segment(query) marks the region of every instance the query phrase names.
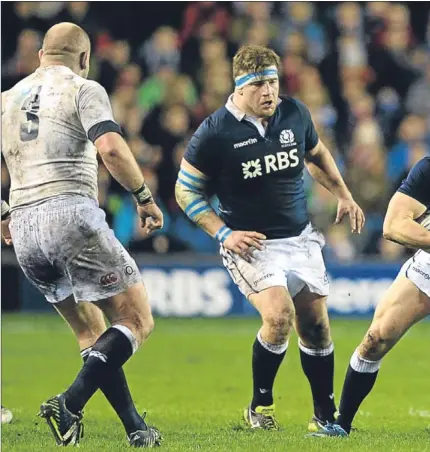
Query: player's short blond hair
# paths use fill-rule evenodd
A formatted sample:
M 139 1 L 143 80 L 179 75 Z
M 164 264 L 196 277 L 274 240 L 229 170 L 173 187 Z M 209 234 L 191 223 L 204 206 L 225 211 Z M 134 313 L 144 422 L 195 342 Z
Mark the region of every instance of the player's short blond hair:
M 279 71 L 280 65 L 280 58 L 273 50 L 266 47 L 254 45 L 247 45 L 241 47 L 237 52 L 233 58 L 233 80 L 240 75 L 248 73 L 256 73 L 261 71 L 270 66 L 275 66 Z

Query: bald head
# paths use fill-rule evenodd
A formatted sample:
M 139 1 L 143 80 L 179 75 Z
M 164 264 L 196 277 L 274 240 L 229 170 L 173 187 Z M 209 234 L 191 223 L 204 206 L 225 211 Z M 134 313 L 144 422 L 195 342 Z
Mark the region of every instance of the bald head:
M 77 55 L 90 50 L 90 41 L 86 32 L 80 27 L 72 23 L 64 22 L 52 26 L 47 32 L 44 38 L 43 45 L 43 51 L 45 55 L 63 55 L 61 54 Z
M 80 73 L 87 68 L 90 51 L 90 40 L 88 34 L 80 27 L 72 23 L 64 22 L 52 26 L 47 32 L 44 38 L 42 49 L 40 55 L 42 65 L 55 64 L 63 64 L 69 67 L 76 72 Z

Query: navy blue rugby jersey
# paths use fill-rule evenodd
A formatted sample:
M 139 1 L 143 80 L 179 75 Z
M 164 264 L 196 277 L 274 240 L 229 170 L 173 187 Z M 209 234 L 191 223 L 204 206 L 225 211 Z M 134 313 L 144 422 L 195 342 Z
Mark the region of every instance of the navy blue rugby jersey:
M 430 157 L 425 157 L 417 162 L 410 171 L 406 179 L 402 183 L 399 188 L 398 191 L 407 195 L 415 199 L 427 207 L 427 210 L 430 210 Z
M 304 160 L 306 154 L 316 146 L 319 139 L 308 110 L 304 104 L 292 98 L 281 96 L 275 112 L 269 120 L 264 136 L 261 135 L 256 125 L 246 119 L 244 114 L 233 110 L 232 103 L 228 103 L 203 121 L 189 142 L 184 159 L 211 179 L 211 187 L 220 200 L 220 217 L 232 230 L 254 230 L 265 234 L 268 239 L 285 238 L 299 235 L 310 221 L 305 194 L 303 178 Z

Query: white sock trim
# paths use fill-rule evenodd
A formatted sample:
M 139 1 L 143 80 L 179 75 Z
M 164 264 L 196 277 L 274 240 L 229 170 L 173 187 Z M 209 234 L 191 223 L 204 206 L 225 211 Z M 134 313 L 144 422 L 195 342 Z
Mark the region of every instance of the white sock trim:
M 317 356 L 322 357 L 330 355 L 334 350 L 334 345 L 332 342 L 327 348 L 321 349 L 311 349 L 304 346 L 299 339 L 298 341 L 299 349 L 304 353 L 311 356 Z
M 350 360 L 350 364 L 353 370 L 360 373 L 374 373 L 378 371 L 381 365 L 382 360 L 374 361 L 367 360 L 359 356 L 358 352 L 359 351 L 355 350 Z
M 130 342 L 132 347 L 132 353 L 134 354 L 137 350 L 139 346 L 138 342 L 131 330 L 127 327 L 123 325 L 119 324 L 115 325 L 111 327 L 114 328 L 122 332 L 127 338 Z
M 261 334 L 261 330 L 259 330 L 257 334 L 257 339 L 262 346 L 267 350 L 275 354 L 281 354 L 285 352 L 286 352 L 289 343 L 288 340 L 283 344 L 272 344 L 267 342 L 262 339 Z

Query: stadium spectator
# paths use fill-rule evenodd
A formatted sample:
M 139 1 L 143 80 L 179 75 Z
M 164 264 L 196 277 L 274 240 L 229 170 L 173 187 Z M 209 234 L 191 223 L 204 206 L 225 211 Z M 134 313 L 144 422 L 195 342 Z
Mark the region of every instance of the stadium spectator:
M 377 93 L 376 100 L 376 106 L 375 115 L 384 137 L 385 146 L 390 147 L 394 144 L 395 136 L 395 132 L 402 117 L 402 109 L 399 96 L 396 91 L 388 87 L 384 87 Z
M 179 35 L 179 40 L 181 48 L 181 65 L 182 71 L 189 74 L 188 67 L 194 67 L 195 63 L 199 61 L 199 48 L 202 40 L 212 38 L 218 36 L 226 38 L 228 34 L 230 21 L 230 16 L 227 10 L 223 4 L 218 2 L 204 1 L 200 2 L 192 2 L 185 8 L 182 26 Z
M 2 67 L 2 73 L 7 76 L 18 77 L 22 77 L 26 76 L 32 72 L 37 68 L 39 63 L 38 58 L 38 52 L 41 46 L 41 36 L 37 31 L 29 29 L 24 29 L 18 36 L 17 48 L 14 56 L 5 63 Z
M 167 87 L 173 82 L 176 74 L 169 66 L 161 66 L 156 74 L 150 77 L 146 78 L 140 86 L 138 92 L 138 101 L 139 105 L 144 111 L 148 111 L 157 106 L 164 101 Z
M 183 18 L 183 22 L 180 34 L 180 42 L 183 47 L 191 38 L 198 36 L 203 36 L 208 34 L 213 36 L 213 32 L 207 29 L 215 30 L 215 34 L 224 37 L 228 36 L 227 35 L 229 24 L 229 14 L 223 5 L 216 2 L 208 1 L 204 1 L 202 2 L 193 2 L 186 7 Z
M 315 15 L 315 6 L 310 2 L 283 2 L 281 6 L 281 15 L 279 19 L 275 17 L 275 21 L 279 21 L 278 32 L 273 45 L 282 53 L 285 46 L 293 34 L 298 32 L 302 35 L 306 42 L 306 52 L 308 61 L 313 64 L 318 64 L 326 54 L 327 50 L 326 36 L 323 27 L 317 21 Z
M 169 27 L 163 26 L 158 28 L 150 38 L 138 50 L 138 60 L 146 72 L 150 75 L 155 74 L 162 67 L 168 67 L 174 72 L 178 72 L 180 64 L 180 53 L 178 47 L 178 37 L 176 31 Z
M 223 105 L 232 90 L 230 58 L 240 45 L 250 41 L 273 45 L 282 55 L 281 91 L 304 101 L 308 105 L 319 133 L 330 146 L 343 173 L 359 191 L 368 163 L 373 162 L 369 186 L 364 188 L 362 202 L 371 210 L 366 231 L 350 245 L 356 250 L 350 254 L 391 252 L 380 244 L 380 219 L 384 212 L 387 193 L 378 190 L 380 179 L 387 181 L 390 195 L 417 157 L 430 154 L 430 64 L 430 36 L 425 27 L 430 19 L 418 17 L 410 5 L 386 2 L 341 2 L 334 4 L 291 2 L 234 2 L 230 5 L 211 2 L 193 2 L 184 7 L 183 17 L 174 23 L 167 17 L 146 28 L 136 40 L 124 27 L 133 11 L 123 11 L 112 35 L 105 30 L 113 30 L 109 21 L 113 13 L 105 14 L 92 2 L 16 2 L 9 8 L 11 19 L 4 23 L 4 31 L 11 39 L 3 42 L 3 91 L 29 72 L 37 60 L 38 36 L 59 18 L 79 23 L 91 33 L 94 46 L 92 77 L 102 83 L 110 94 L 114 113 L 137 156 L 157 174 L 160 196 L 172 216 L 172 225 L 191 237 L 194 232 L 188 220 L 179 212 L 170 192 L 177 167 L 175 161 L 183 140 L 191 135 L 201 120 Z M 304 175 L 311 211 L 323 230 L 331 237 L 331 204 L 329 198 L 316 191 L 309 178 Z M 126 196 L 121 187 L 108 177 L 101 180 L 101 201 L 113 219 Z M 184 249 L 209 250 L 197 240 L 197 245 L 181 244 Z
M 230 40 L 237 46 L 244 44 L 267 45 L 278 33 L 278 27 L 276 22 L 271 20 L 271 15 L 274 5 L 270 2 L 235 2 L 235 8 L 238 13 L 232 21 L 230 32 Z
M 97 34 L 101 31 L 102 27 L 100 26 L 98 17 L 90 7 L 90 2 L 86 1 L 68 1 L 63 3 L 65 8 L 55 17 L 55 21 L 51 21 L 52 23 L 59 22 L 70 22 L 75 23 L 85 29 L 93 42 Z M 37 2 L 43 4 L 44 2 Z
M 124 41 L 114 41 L 106 48 L 107 52 L 105 57 L 101 63 L 99 69 L 98 80 L 105 88 L 110 95 L 114 89 L 118 75 L 129 63 L 131 50 L 128 42 L 123 40 Z
M 200 61 L 198 67 L 196 67 L 194 72 L 191 74 L 201 92 L 203 88 L 205 76 L 213 70 L 222 66 L 228 65 L 228 71 L 232 70 L 227 59 L 228 54 L 227 43 L 218 37 L 207 39 L 208 40 L 203 40 L 200 46 Z
M 406 101 L 406 107 L 409 112 L 418 115 L 422 115 L 430 118 L 430 60 L 427 60 L 427 63 L 425 73 L 411 85 L 408 91 Z
M 388 176 L 392 183 L 396 183 L 401 175 L 406 171 L 409 165 L 410 155 L 416 145 L 420 145 L 420 149 L 425 148 L 428 155 L 429 151 L 426 141 L 428 131 L 428 126 L 423 118 L 413 115 L 408 115 L 402 122 L 398 130 L 398 141 L 389 152 L 388 157 Z

